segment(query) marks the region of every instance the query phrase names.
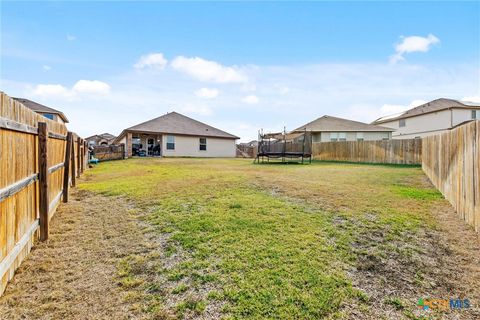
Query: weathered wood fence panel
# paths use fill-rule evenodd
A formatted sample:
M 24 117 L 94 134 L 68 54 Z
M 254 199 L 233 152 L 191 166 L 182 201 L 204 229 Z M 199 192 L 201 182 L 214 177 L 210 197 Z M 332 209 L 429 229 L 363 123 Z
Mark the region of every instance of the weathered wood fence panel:
M 480 230 L 480 142 L 480 121 L 473 121 L 455 129 L 439 134 L 423 138 L 423 145 L 422 168 L 431 181 L 435 186 L 453 206 L 461 218 L 471 225 L 478 231 Z
M 101 161 L 114 160 L 124 159 L 125 157 L 125 147 L 122 143 L 122 145 L 97 146 L 94 147 L 93 152 L 94 157 Z
M 71 178 L 72 172 L 80 172 L 82 166 L 73 166 L 71 173 L 65 174 L 66 145 L 67 129 L 63 124 L 48 119 L 32 111 L 1 91 L 0 96 L 0 295 L 2 294 L 8 282 L 13 276 L 15 271 L 29 252 L 37 235 L 43 240 L 48 239 L 48 223 L 58 206 L 64 187 L 64 177 Z M 80 158 L 84 162 L 85 155 Z M 71 184 L 67 182 L 67 188 Z
M 356 162 L 375 163 L 400 164 L 421 164 L 422 158 L 422 139 L 406 139 L 404 140 L 390 140 L 368 141 L 348 141 L 326 142 L 313 143 L 312 147 L 314 159 L 319 160 Z

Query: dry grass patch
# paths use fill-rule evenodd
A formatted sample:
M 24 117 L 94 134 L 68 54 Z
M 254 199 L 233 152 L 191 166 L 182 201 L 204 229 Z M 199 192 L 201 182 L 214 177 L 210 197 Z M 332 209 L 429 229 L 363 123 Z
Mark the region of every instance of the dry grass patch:
M 151 236 L 161 239 L 162 249 L 160 259 L 149 259 L 144 263 L 154 269 L 135 275 L 143 281 L 142 288 L 161 302 L 156 307 L 169 315 L 182 318 L 292 318 L 349 317 L 366 318 L 413 318 L 422 317 L 415 304 L 418 298 L 428 296 L 449 297 L 466 293 L 464 282 L 458 275 L 463 273 L 454 260 L 459 256 L 450 247 L 439 223 L 432 214 L 439 208 L 448 208 L 448 204 L 428 182 L 418 167 L 377 166 L 330 163 L 316 163 L 312 165 L 252 165 L 250 161 L 207 159 L 138 159 L 102 165 L 91 172 L 91 181 L 82 186 L 86 189 L 110 195 L 125 195 L 150 212 L 143 222 L 152 227 Z M 479 309 L 470 309 L 461 316 L 475 318 Z M 473 300 L 479 292 L 468 287 Z M 147 287 L 153 285 L 159 290 L 152 293 Z

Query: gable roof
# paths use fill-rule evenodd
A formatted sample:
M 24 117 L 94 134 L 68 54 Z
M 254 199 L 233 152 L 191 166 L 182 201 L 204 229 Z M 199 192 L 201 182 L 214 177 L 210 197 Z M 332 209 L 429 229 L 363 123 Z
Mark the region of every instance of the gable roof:
M 146 132 L 161 133 L 209 137 L 215 137 L 235 139 L 240 139 L 236 136 L 183 115 L 176 112 L 171 112 L 164 115 L 125 129 L 124 131 L 131 131 Z
M 24 98 L 13 97 L 13 99 L 21 103 L 33 111 L 37 112 L 38 113 L 46 113 L 57 114 L 65 123 L 69 122 L 67 118 L 64 113 L 58 110 L 52 108 Z
M 375 125 L 341 118 L 325 115 L 294 130 L 295 131 L 305 131 L 303 130 L 312 131 L 343 131 L 378 132 L 390 132 L 394 131 L 393 129 Z
M 451 99 L 443 98 L 439 98 L 408 110 L 399 114 L 382 117 L 371 123 L 378 124 L 392 121 L 406 118 L 420 115 L 428 113 L 436 112 L 452 108 L 469 109 L 476 108 L 480 108 L 480 103 L 467 102 Z
M 85 139 L 85 140 L 89 140 L 93 138 L 98 138 L 107 140 L 111 140 L 117 137 L 109 133 L 104 133 L 102 134 L 98 134 L 90 136 L 86 138 Z

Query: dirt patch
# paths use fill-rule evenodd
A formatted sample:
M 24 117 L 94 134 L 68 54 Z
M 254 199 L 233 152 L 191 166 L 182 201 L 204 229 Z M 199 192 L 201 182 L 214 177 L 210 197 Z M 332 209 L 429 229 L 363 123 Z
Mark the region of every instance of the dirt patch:
M 480 243 L 478 234 L 457 217 L 453 209 L 447 205 L 434 207 L 432 213 L 438 221 L 439 226 L 438 231 L 423 227 L 415 233 L 402 234 L 401 241 L 387 239 L 385 230 L 380 229 L 370 230 L 357 236 L 358 241 L 352 244 L 353 250 L 358 258 L 355 268 L 349 272 L 354 286 L 367 294 L 370 307 L 367 311 L 358 305 L 345 306 L 347 313 L 357 319 L 378 319 L 383 317 L 399 319 L 406 318 L 420 318 L 424 316 L 442 319 L 480 319 L 480 303 Z M 436 313 L 415 307 L 419 298 L 430 299 L 469 299 L 472 308 L 461 310 Z
M 118 286 L 116 264 L 123 257 L 134 254 L 140 254 L 148 249 L 149 245 L 136 222 L 136 209 L 125 200 L 117 197 L 107 197 L 96 194 L 74 190 L 68 204 L 62 204 L 52 220 L 50 229 L 51 233 L 48 242 L 36 244 L 31 253 L 19 269 L 0 301 L 0 319 L 143 319 L 142 303 L 128 301 L 128 292 Z

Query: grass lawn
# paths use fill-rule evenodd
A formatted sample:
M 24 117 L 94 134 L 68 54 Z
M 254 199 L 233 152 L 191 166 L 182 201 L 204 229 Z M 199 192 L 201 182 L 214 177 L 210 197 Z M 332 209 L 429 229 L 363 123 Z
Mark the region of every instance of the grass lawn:
M 129 299 L 141 302 L 144 311 L 157 318 L 252 318 L 303 319 L 365 317 L 376 317 L 387 313 L 409 318 L 417 318 L 415 302 L 422 294 L 447 292 L 452 286 L 437 272 L 430 272 L 438 266 L 431 262 L 446 249 L 436 240 L 437 226 L 431 212 L 437 207 L 447 205 L 440 195 L 427 181 L 420 168 L 315 162 L 310 165 L 253 165 L 251 160 L 233 159 L 131 159 L 104 163 L 88 171 L 79 188 L 106 195 L 124 196 L 144 212 L 138 217 L 139 224 L 152 242 L 151 250 L 124 257 L 118 264 L 118 281 L 129 293 Z

